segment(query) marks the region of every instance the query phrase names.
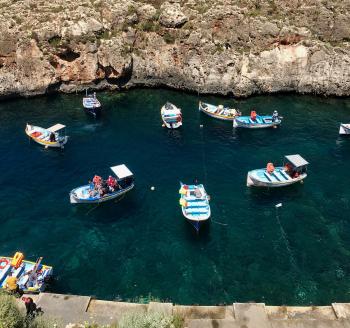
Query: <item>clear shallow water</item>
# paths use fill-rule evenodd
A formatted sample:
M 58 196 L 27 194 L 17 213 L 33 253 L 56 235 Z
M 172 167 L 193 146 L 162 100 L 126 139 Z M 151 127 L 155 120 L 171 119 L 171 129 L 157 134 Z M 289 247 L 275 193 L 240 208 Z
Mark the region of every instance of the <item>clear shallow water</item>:
M 239 101 L 211 96 L 201 97 L 203 101 L 235 105 L 245 113 L 255 106 L 261 114 L 277 109 L 285 119 L 280 129 L 260 131 L 233 131 L 231 124 L 212 119 L 197 112 L 198 96 L 166 90 L 135 90 L 124 93 L 102 93 L 98 96 L 105 106 L 102 118 L 94 121 L 81 110 L 81 95 L 62 95 L 2 102 L 0 106 L 0 147 L 1 159 L 0 217 L 1 223 L 0 254 L 9 255 L 20 249 L 31 259 L 43 254 L 46 263 L 54 265 L 56 280 L 49 289 L 54 292 L 94 295 L 100 298 L 126 300 L 149 294 L 159 299 L 188 304 L 212 304 L 251 301 L 259 301 L 271 304 L 326 304 L 350 300 L 350 226 L 349 222 L 350 138 L 338 137 L 339 122 L 350 122 L 350 99 L 330 99 L 292 95 L 262 96 Z M 122 200 L 98 206 L 71 206 L 68 195 L 71 189 L 84 183 L 96 173 L 109 175 L 109 166 L 126 163 L 136 176 L 136 188 Z M 245 184 L 247 170 L 265 166 L 269 160 L 278 165 L 284 154 L 300 153 L 311 163 L 305 184 L 283 189 L 267 191 L 248 189 Z M 212 223 L 198 235 L 182 216 L 178 203 L 179 181 L 192 182 L 195 176 L 204 183 L 212 199 Z M 67 124 L 70 139 L 64 151 L 47 150 L 36 144 L 30 143 L 24 133 L 25 122 L 46 127 L 58 122 Z M 168 99 L 183 109 L 184 123 L 182 130 L 172 131 L 162 129 L 159 109 Z M 274 205 L 280 202 L 284 204 L 277 214 Z

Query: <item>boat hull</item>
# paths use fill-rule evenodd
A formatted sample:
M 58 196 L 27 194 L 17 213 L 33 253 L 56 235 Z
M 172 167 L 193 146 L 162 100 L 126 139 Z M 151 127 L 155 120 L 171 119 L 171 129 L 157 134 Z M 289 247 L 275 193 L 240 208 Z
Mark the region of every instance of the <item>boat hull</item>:
M 199 111 L 200 111 L 209 116 L 213 118 L 225 121 L 230 121 L 232 122 L 236 116 L 237 115 L 230 116 L 226 115 L 222 115 L 208 111 L 203 105 L 203 103 L 200 103 L 199 106 Z
M 342 135 L 350 135 L 350 124 L 341 124 L 339 130 L 339 134 Z
M 243 118 L 247 118 L 245 117 L 234 118 L 233 124 L 234 128 L 241 128 L 254 129 L 271 128 L 279 126 L 281 124 L 281 120 L 280 119 L 275 121 L 260 123 L 256 122 L 247 122 L 242 120 Z M 264 119 L 266 118 L 264 117 L 263 117 Z
M 53 269 L 51 266 L 43 265 L 40 272 L 38 275 L 37 283 L 33 284 L 29 284 L 26 273 L 34 268 L 35 262 L 24 260 L 21 265 L 18 269 L 14 269 L 12 275 L 18 277 L 18 284 L 21 290 L 25 293 L 36 293 L 43 292 L 46 286 L 46 282 L 52 277 L 53 273 Z M 10 265 L 6 265 L 3 269 L 0 269 L 0 284 L 1 288 L 5 289 L 6 280 L 11 269 Z M 7 256 L 0 258 L 5 259 L 11 264 L 12 258 L 10 257 L 6 257 Z
M 268 174 L 264 168 L 259 170 L 255 170 L 248 172 L 247 177 L 247 186 L 274 188 L 288 186 L 300 182 L 306 178 L 308 174 L 304 173 L 295 178 L 288 177 L 286 172 L 284 176 L 279 173 L 279 175 L 275 174 Z M 270 182 L 265 180 L 270 179 Z M 283 170 L 282 167 L 278 169 Z M 276 172 L 279 172 L 277 168 Z
M 27 125 L 25 131 L 25 132 L 30 139 L 43 146 L 46 148 L 50 147 L 51 148 L 64 148 L 64 146 L 67 142 L 68 140 L 68 136 L 61 137 L 57 137 L 57 141 L 53 142 L 46 140 L 47 138 L 43 139 L 38 137 L 36 137 L 32 134 L 39 133 L 43 134 L 44 133 L 48 135 L 50 133 L 44 129 L 40 127 L 29 125 Z
M 134 184 L 133 184 L 129 186 L 116 192 L 108 194 L 102 197 L 96 198 L 91 198 L 93 197 L 88 198 L 84 197 L 85 198 L 81 197 L 85 195 L 80 192 L 81 189 L 85 192 L 87 189 L 88 191 L 89 186 L 84 186 L 73 189 L 70 193 L 70 203 L 75 204 L 81 203 L 84 204 L 95 204 L 104 202 L 119 198 L 120 197 L 134 188 Z M 87 196 L 86 193 L 85 196 Z

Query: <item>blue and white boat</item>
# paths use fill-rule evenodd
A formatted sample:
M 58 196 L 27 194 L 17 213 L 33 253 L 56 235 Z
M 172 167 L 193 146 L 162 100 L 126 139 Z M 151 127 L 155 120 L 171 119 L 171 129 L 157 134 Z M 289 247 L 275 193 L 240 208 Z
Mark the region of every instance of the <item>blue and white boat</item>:
M 88 94 L 86 89 L 86 95 L 83 99 L 83 106 L 86 112 L 90 114 L 95 117 L 97 117 L 101 112 L 101 104 L 99 100 L 98 100 L 96 96 L 96 92 L 95 92 L 92 94 Z
M 180 182 L 181 187 L 179 191 L 180 195 L 180 207 L 181 205 L 183 215 L 194 228 L 198 232 L 203 224 L 208 221 L 211 215 L 211 211 L 209 203 L 210 198 L 207 194 L 203 185 L 202 184 L 194 185 L 187 185 Z
M 95 176 L 92 182 L 86 185 L 73 189 L 70 193 L 70 202 L 74 204 L 75 203 L 88 203 L 92 204 L 96 203 L 100 203 L 114 199 L 119 197 L 130 191 L 134 186 L 134 177 L 132 172 L 123 164 L 121 165 L 111 167 L 112 172 L 116 175 L 116 179 L 110 176 L 110 177 L 104 181 L 101 177 Z M 113 186 L 108 183 L 111 180 L 115 182 Z
M 7 290 L 7 279 L 11 276 L 17 278 L 17 284 L 21 290 L 25 293 L 38 293 L 44 291 L 48 280 L 52 277 L 53 273 L 53 267 L 45 265 L 41 263 L 43 258 L 39 257 L 36 262 L 24 260 L 24 255 L 17 251 L 13 257 L 0 257 L 0 287 Z
M 161 109 L 161 116 L 163 123 L 163 125 L 169 129 L 176 129 L 182 126 L 182 116 L 181 109 L 177 107 L 173 104 L 169 102 L 167 102 Z
M 282 120 L 277 111 L 276 111 L 271 115 L 257 115 L 256 111 L 251 111 L 251 115 L 249 116 L 243 116 L 235 117 L 233 124 L 234 128 L 248 128 L 252 129 L 256 128 L 265 128 L 276 127 L 281 124 Z
M 273 163 L 268 163 L 266 168 L 259 169 L 253 170 L 248 172 L 247 177 L 247 186 L 268 187 L 281 187 L 290 185 L 298 182 L 302 182 L 307 176 L 307 167 L 309 163 L 302 157 L 297 154 L 295 155 L 286 155 L 284 161 L 284 165 L 280 167 L 274 167 Z

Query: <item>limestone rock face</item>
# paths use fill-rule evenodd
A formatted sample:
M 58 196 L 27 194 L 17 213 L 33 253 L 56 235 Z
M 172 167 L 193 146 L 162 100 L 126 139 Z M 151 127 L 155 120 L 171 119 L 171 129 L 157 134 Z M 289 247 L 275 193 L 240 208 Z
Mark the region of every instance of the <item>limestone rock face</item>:
M 140 0 L 53 0 L 49 2 L 2 0 L 0 14 L 0 97 L 27 96 L 55 91 L 72 92 L 88 88 L 103 89 L 118 89 L 139 86 L 162 86 L 208 93 L 231 94 L 244 97 L 254 94 L 286 91 L 345 96 L 350 95 L 350 2 L 340 0 L 308 1 L 290 0 L 248 0 L 244 1 L 218 0 L 209 1 L 203 0 L 154 0 L 148 4 Z
M 159 20 L 162 25 L 166 27 L 173 28 L 183 25 L 184 23 L 188 21 L 188 18 L 182 11 L 179 3 L 173 3 L 165 2 L 161 7 L 161 16 L 160 14 Z

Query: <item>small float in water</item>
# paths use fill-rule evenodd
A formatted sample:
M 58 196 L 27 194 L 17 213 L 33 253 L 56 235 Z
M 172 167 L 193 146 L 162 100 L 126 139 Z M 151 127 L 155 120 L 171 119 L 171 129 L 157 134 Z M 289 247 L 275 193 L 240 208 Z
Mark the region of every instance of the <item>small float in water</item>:
M 236 128 L 251 128 L 249 129 L 258 128 L 265 128 L 276 127 L 281 124 L 282 120 L 277 111 L 274 111 L 272 115 L 257 115 L 256 111 L 251 111 L 251 112 L 250 116 L 243 116 L 237 117 L 234 119 L 233 126 Z
M 340 125 L 339 132 L 340 135 L 350 135 L 350 124 L 345 124 L 341 123 Z
M 211 215 L 211 211 L 209 203 L 210 198 L 207 194 L 203 185 L 202 184 L 194 185 L 187 185 L 180 183 L 181 187 L 179 193 L 181 196 L 179 201 L 181 206 L 183 215 L 194 228 L 198 232 L 203 223 L 207 222 Z
M 231 121 L 232 121 L 237 117 L 241 115 L 241 114 L 238 110 L 231 108 L 225 107 L 222 105 L 215 106 L 215 105 L 210 104 L 202 102 L 199 102 L 199 111 L 201 111 L 207 115 L 214 118 L 222 120 Z
M 302 157 L 297 154 L 295 155 L 289 155 L 285 156 L 284 162 L 284 166 L 275 168 L 272 163 L 268 163 L 266 168 L 253 170 L 248 172 L 247 177 L 247 186 L 268 187 L 281 187 L 290 185 L 298 182 L 302 182 L 307 176 L 307 167 L 309 163 Z
M 33 140 L 38 143 L 46 147 L 60 148 L 64 148 L 64 146 L 68 140 L 68 136 L 60 136 L 59 131 L 65 128 L 65 125 L 60 124 L 56 124 L 46 129 L 38 126 L 31 125 L 27 123 L 25 130 L 26 134 Z
M 17 251 L 13 257 L 0 257 L 0 284 L 1 288 L 6 289 L 7 280 L 10 276 L 17 278 L 17 284 L 21 290 L 25 293 L 38 293 L 44 291 L 47 281 L 52 277 L 53 271 L 53 267 L 41 264 L 43 257 L 38 258 L 36 262 L 24 260 L 24 255 Z
M 167 102 L 161 109 L 161 115 L 163 123 L 167 128 L 172 129 L 176 129 L 182 126 L 182 116 L 181 109 L 169 102 Z
M 83 106 L 85 111 L 96 118 L 101 112 L 101 104 L 99 100 L 98 100 L 96 96 L 96 92 L 95 92 L 92 94 L 88 94 L 86 89 L 86 95 L 83 99 Z
M 121 165 L 111 167 L 112 172 L 115 174 L 116 178 L 109 176 L 108 179 L 104 180 L 99 176 L 95 175 L 92 182 L 86 185 L 73 189 L 70 193 L 70 203 L 99 203 L 111 200 L 119 197 L 131 190 L 134 186 L 134 180 L 133 173 L 123 164 Z

